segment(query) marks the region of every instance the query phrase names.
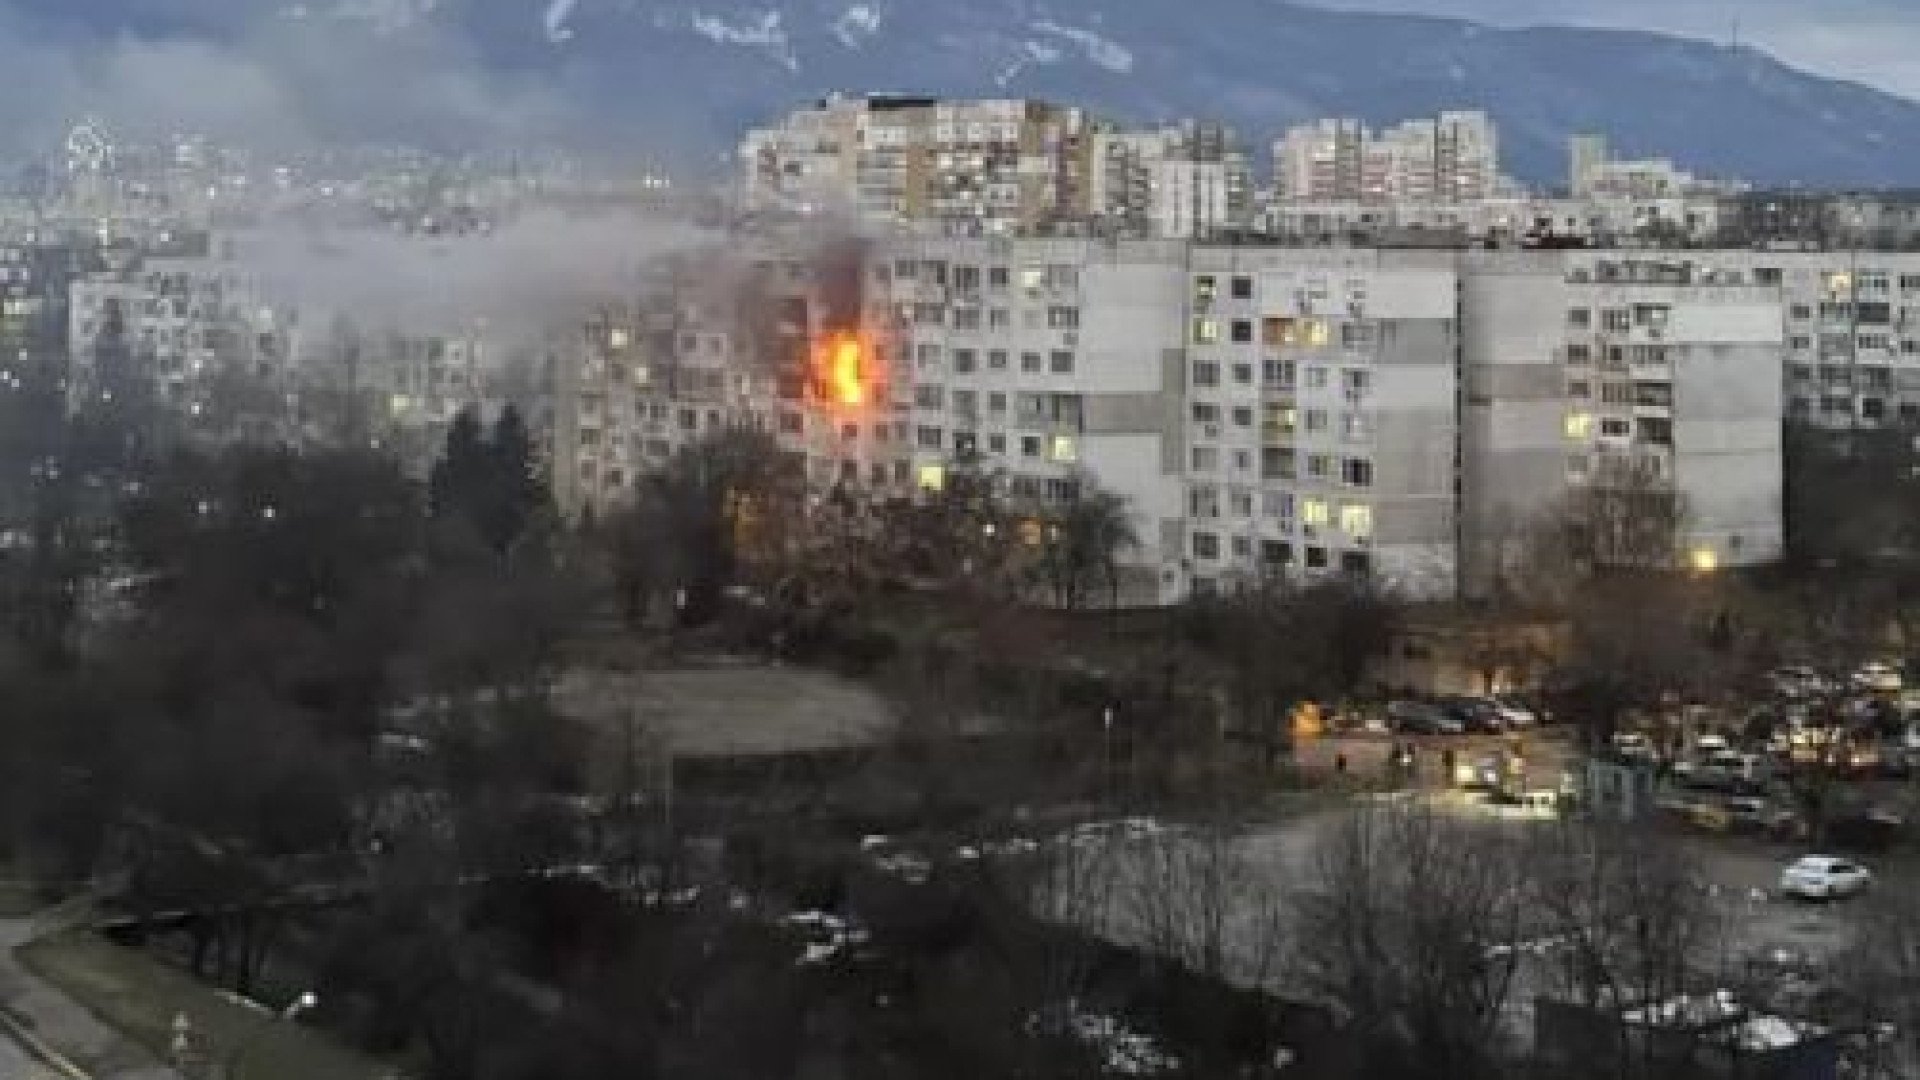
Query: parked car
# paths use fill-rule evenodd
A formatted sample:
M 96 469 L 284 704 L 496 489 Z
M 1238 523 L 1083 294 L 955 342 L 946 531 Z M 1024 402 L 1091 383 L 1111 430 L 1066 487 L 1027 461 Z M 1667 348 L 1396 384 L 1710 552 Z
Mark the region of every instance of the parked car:
M 1434 735 L 1459 734 L 1465 729 L 1459 720 L 1437 705 L 1427 702 L 1412 700 L 1399 700 L 1389 703 L 1387 711 L 1390 729 L 1396 733 Z
M 1866 868 L 1844 858 L 1822 855 L 1808 855 L 1797 860 L 1783 871 L 1779 885 L 1780 891 L 1790 897 L 1809 900 L 1826 900 L 1859 894 L 1870 885 L 1873 876 Z
M 1800 829 L 1799 817 L 1791 810 L 1759 797 L 1737 797 L 1726 800 L 1724 805 L 1732 830 L 1781 836 L 1795 835 Z
M 1852 680 L 1855 686 L 1861 689 L 1877 693 L 1899 693 L 1903 686 L 1903 678 L 1898 668 L 1893 665 L 1881 662 L 1870 662 L 1863 665 L 1854 673 Z
M 1499 708 L 1488 699 L 1463 696 L 1443 698 L 1438 705 L 1459 724 L 1462 730 L 1471 732 L 1498 733 L 1506 729 Z
M 1497 695 L 1488 699 L 1498 710 L 1507 727 L 1513 729 L 1534 727 L 1542 723 L 1539 714 L 1526 702 L 1511 695 Z

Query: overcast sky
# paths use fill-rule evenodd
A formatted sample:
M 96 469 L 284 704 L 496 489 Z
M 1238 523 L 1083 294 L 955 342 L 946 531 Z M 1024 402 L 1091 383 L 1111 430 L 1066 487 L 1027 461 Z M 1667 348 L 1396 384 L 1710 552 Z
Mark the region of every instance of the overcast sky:
M 1763 47 L 1786 62 L 1823 74 L 1854 79 L 1920 100 L 1920 0 L 1411 0 L 1317 0 L 1327 6 L 1469 17 L 1500 25 L 1555 23 L 1663 30 L 1726 42 L 1732 35 L 1737 19 L 1741 41 Z

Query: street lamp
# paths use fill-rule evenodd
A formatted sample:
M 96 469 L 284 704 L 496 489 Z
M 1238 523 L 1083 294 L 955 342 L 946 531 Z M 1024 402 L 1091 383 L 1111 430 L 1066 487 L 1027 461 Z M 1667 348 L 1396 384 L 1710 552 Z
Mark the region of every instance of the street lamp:
M 271 1015 L 224 1057 L 222 1066 L 216 1075 L 219 1080 L 241 1080 L 240 1066 L 249 1051 L 282 1024 L 290 1023 L 300 1015 L 318 1006 L 320 998 L 312 991 L 305 991 L 281 1011 Z

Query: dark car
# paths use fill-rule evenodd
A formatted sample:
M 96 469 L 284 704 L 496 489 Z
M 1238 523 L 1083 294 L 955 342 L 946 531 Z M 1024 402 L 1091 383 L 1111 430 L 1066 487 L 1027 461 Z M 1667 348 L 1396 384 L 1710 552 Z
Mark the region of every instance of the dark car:
M 1458 734 L 1465 730 L 1463 724 L 1447 710 L 1433 703 L 1411 700 L 1399 700 L 1389 704 L 1387 712 L 1390 727 L 1393 732 L 1404 734 L 1437 735 Z
M 1450 717 L 1458 723 L 1462 731 L 1471 732 L 1498 733 L 1504 731 L 1506 726 L 1498 705 L 1486 699 L 1462 696 L 1454 696 L 1441 699 L 1438 706 Z

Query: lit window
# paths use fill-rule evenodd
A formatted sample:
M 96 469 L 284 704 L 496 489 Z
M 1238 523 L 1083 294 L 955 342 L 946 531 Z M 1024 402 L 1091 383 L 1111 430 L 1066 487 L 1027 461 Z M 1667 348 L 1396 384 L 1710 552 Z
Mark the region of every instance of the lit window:
M 1206 318 L 1195 318 L 1193 325 L 1193 339 L 1196 344 L 1213 344 L 1219 341 L 1219 324 L 1214 320 Z
M 1362 505 L 1345 505 L 1340 510 L 1340 526 L 1342 531 L 1355 538 L 1366 538 L 1371 536 L 1373 521 L 1370 507 Z
M 1301 501 L 1300 506 L 1302 521 L 1309 526 L 1325 526 L 1331 521 L 1329 503 L 1323 499 L 1309 498 Z
M 630 336 L 628 331 L 622 328 L 615 328 L 610 331 L 609 338 L 609 347 L 614 350 L 624 350 L 630 342 Z
M 917 478 L 917 486 L 923 490 L 935 492 L 941 491 L 944 487 L 944 466 L 937 464 L 925 464 L 918 467 Z
M 1312 346 L 1326 346 L 1330 339 L 1330 326 L 1325 320 L 1314 319 L 1304 323 L 1304 330 L 1306 343 Z
M 1590 437 L 1593 429 L 1593 418 L 1591 414 L 1579 412 L 1567 414 L 1564 425 L 1565 435 L 1569 440 L 1583 440 Z
M 1076 441 L 1071 437 L 1064 435 L 1057 435 L 1052 438 L 1049 455 L 1052 461 L 1061 464 L 1073 464 L 1078 462 Z

